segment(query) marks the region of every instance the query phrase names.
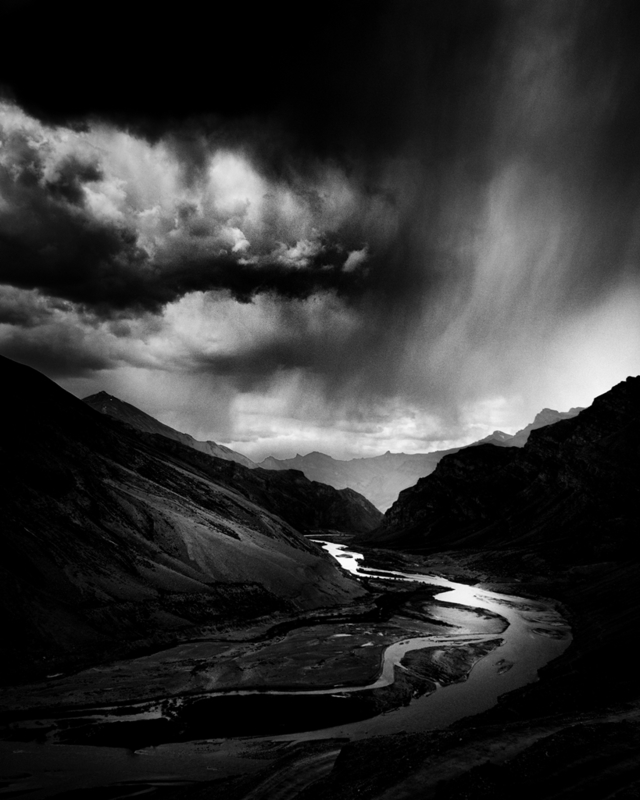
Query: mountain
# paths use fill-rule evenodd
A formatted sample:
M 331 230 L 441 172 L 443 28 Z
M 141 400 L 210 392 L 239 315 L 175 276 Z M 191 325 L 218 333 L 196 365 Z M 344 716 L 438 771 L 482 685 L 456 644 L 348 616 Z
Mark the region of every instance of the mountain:
M 103 391 L 84 398 L 84 402 L 96 410 L 122 421 L 143 432 L 159 434 L 172 439 L 199 451 L 215 457 L 237 462 L 249 468 L 254 468 L 258 465 L 247 457 L 213 441 L 199 441 L 188 434 L 179 432 L 154 418 L 136 407 Z
M 402 489 L 412 485 L 423 475 L 430 474 L 443 456 L 456 450 L 448 450 L 424 454 L 386 453 L 380 456 L 342 461 L 322 453 L 313 452 L 304 456 L 298 455 L 291 459 L 278 459 L 270 457 L 261 462 L 260 466 L 272 470 L 296 469 L 302 471 L 309 479 L 319 481 L 338 488 L 350 487 L 367 498 L 382 512 L 393 503 Z
M 640 462 L 640 377 L 629 378 L 595 400 L 592 405 L 575 416 L 530 431 L 523 447 L 499 447 L 487 444 L 470 447 L 442 459 L 433 473 L 403 492 L 385 516 L 382 526 L 367 537 L 369 542 L 382 546 L 398 546 L 422 550 L 509 548 L 537 550 L 568 560 L 602 560 L 633 551 L 640 524 L 640 487 L 636 479 Z
M 288 459 L 269 457 L 261 462 L 260 466 L 272 470 L 295 469 L 302 471 L 310 480 L 319 481 L 340 489 L 350 487 L 366 497 L 381 511 L 386 511 L 394 503 L 401 491 L 413 485 L 421 478 L 430 475 L 443 457 L 464 449 L 482 444 L 491 444 L 504 447 L 523 447 L 531 431 L 560 420 L 576 416 L 582 409 L 574 408 L 564 413 L 544 408 L 533 422 L 513 435 L 496 431 L 479 441 L 465 447 L 415 454 L 394 453 L 388 452 L 380 456 L 347 460 L 338 460 L 318 451 Z
M 281 476 L 263 469 L 246 457 L 211 441 L 201 442 L 188 435 L 174 430 L 134 406 L 104 392 L 83 399 L 89 406 L 152 437 L 147 439 L 168 452 L 176 451 L 165 439 L 170 439 L 182 445 L 178 450 L 180 457 L 206 471 L 209 476 L 240 492 L 252 501 L 281 516 L 300 531 L 311 532 L 320 529 L 333 529 L 349 532 L 361 532 L 373 529 L 381 522 L 382 514 L 365 498 L 351 488 L 336 489 L 318 480 L 311 480 L 296 469 L 283 469 Z M 184 446 L 215 459 L 197 457 L 192 453 L 184 451 Z M 239 470 L 223 460 L 242 465 Z M 254 470 L 250 475 L 246 468 Z
M 362 525 L 362 515 L 380 516 L 363 498 L 312 483 L 299 473 L 273 473 L 214 458 L 161 435 L 140 432 L 89 407 L 34 370 L 0 356 L 3 391 L 0 398 L 4 427 L 0 448 L 4 476 L 0 489 L 0 511 L 3 523 L 0 568 L 0 604 L 5 622 L 3 671 L 22 677 L 94 654 L 108 654 L 136 642 L 170 640 L 208 626 L 227 625 L 277 611 L 293 611 L 343 603 L 361 595 L 363 590 L 297 529 L 325 524 Z
M 549 408 L 545 408 L 536 415 L 533 422 L 528 425 L 509 438 L 506 442 L 511 446 L 517 446 L 522 447 L 527 441 L 531 432 L 547 425 L 554 424 L 560 420 L 573 418 L 583 411 L 583 407 L 575 407 L 565 412 L 560 412 Z M 494 434 L 501 434 L 497 430 Z
M 514 434 L 509 434 L 502 431 L 498 430 L 478 441 L 466 446 L 467 447 L 473 447 L 482 444 L 492 444 L 498 446 L 523 447 L 527 441 L 531 432 L 564 419 L 569 419 L 575 416 L 584 409 L 581 407 L 575 407 L 565 412 L 560 412 L 549 408 L 545 408 L 536 415 L 533 422 L 518 431 Z M 458 452 L 464 448 L 459 448 L 454 451 L 448 452 Z

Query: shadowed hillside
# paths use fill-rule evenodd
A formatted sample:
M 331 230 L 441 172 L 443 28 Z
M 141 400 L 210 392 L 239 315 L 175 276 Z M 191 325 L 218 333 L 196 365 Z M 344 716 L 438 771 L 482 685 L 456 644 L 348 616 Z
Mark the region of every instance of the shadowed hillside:
M 463 547 L 476 549 L 502 547 L 541 550 L 563 559 L 604 560 L 635 550 L 635 540 L 640 524 L 640 488 L 636 479 L 640 462 L 640 377 L 628 379 L 594 401 L 593 405 L 576 416 L 533 431 L 523 449 L 480 445 L 443 458 L 433 474 L 403 492 L 386 515 L 382 525 L 368 539 L 372 543 L 432 551 Z
M 382 514 L 366 498 L 350 488 L 336 489 L 317 480 L 308 479 L 300 470 L 288 469 L 277 473 L 259 467 L 244 456 L 210 441 L 200 442 L 163 424 L 133 406 L 101 391 L 83 400 L 91 407 L 141 432 L 143 438 L 167 454 L 188 462 L 214 480 L 223 483 L 259 505 L 277 514 L 301 531 L 310 532 L 321 529 L 333 529 L 345 532 L 357 533 L 372 530 L 381 522 Z M 245 460 L 250 466 L 250 472 L 244 464 Z
M 134 406 L 103 391 L 84 398 L 84 402 L 96 410 L 122 421 L 143 432 L 160 434 L 206 454 L 239 463 L 246 467 L 253 468 L 257 466 L 251 459 L 231 449 L 212 441 L 199 441 L 188 434 L 177 431 Z
M 294 519 L 303 527 L 356 517 L 364 499 L 309 483 L 300 473 L 276 475 L 207 456 L 162 436 L 144 435 L 91 409 L 34 370 L 1 357 L 3 433 L 0 450 L 5 475 L 0 492 L 3 549 L 0 603 L 6 620 L 4 669 L 20 676 L 46 669 L 48 664 L 93 653 L 107 652 L 124 643 L 172 636 L 196 626 L 222 625 L 277 611 L 303 609 L 346 602 L 363 592 L 315 545 L 301 536 L 289 521 Z

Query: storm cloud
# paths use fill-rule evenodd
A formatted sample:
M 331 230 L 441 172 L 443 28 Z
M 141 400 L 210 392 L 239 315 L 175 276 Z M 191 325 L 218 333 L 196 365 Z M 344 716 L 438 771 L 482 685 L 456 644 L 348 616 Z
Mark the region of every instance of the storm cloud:
M 127 89 L 126 75 L 145 73 L 151 51 L 131 47 L 133 63 L 113 63 L 110 81 L 122 89 L 117 102 L 97 76 L 92 106 L 62 85 L 57 106 L 23 86 L 0 109 L 0 281 L 7 287 L 0 309 L 0 340 L 29 363 L 50 363 L 77 393 L 105 388 L 125 395 L 149 410 L 188 432 L 250 445 L 254 456 L 332 441 L 338 455 L 437 446 L 485 435 L 494 427 L 521 428 L 543 406 L 579 406 L 640 368 L 640 19 L 632 1 L 500 0 L 421 3 L 404 1 L 324 5 L 316 24 L 305 29 L 278 9 L 246 15 L 242 47 L 230 36 L 209 50 L 190 26 L 192 59 L 179 71 L 184 91 L 168 102 L 169 66 L 163 60 L 149 86 Z M 222 14 L 221 31 L 238 23 Z M 240 77 L 240 55 L 251 79 Z
M 245 302 L 258 292 L 270 292 L 288 298 L 303 298 L 324 290 L 346 295 L 359 291 L 367 261 L 362 220 L 358 219 L 356 192 L 340 172 L 330 170 L 305 182 L 276 183 L 262 176 L 245 153 L 212 145 L 199 164 L 184 156 L 171 137 L 153 144 L 111 127 L 91 126 L 84 132 L 44 125 L 7 102 L 0 107 L 0 282 L 18 288 L 33 289 L 77 303 L 105 316 L 127 309 L 156 310 L 192 291 L 222 290 Z

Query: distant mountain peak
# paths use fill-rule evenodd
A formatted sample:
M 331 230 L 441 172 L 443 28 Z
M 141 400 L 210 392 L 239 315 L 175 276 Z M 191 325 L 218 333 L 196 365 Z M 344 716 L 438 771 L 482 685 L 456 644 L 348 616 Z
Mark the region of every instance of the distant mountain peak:
M 531 432 L 563 420 L 573 418 L 585 409 L 581 407 L 574 407 L 565 412 L 560 412 L 550 408 L 544 408 L 535 416 L 534 421 L 522 429 L 516 432 L 510 439 L 509 444 L 513 446 L 524 446 L 528 439 Z
M 83 399 L 84 402 L 100 400 L 111 400 L 119 402 L 124 402 L 103 390 L 84 398 Z

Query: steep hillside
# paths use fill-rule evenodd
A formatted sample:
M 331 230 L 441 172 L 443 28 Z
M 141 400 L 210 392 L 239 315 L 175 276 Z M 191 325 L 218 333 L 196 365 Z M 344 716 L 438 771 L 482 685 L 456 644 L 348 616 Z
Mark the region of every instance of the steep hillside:
M 306 533 L 327 529 L 349 533 L 359 533 L 371 531 L 380 524 L 383 515 L 364 497 L 352 489 L 338 489 L 320 482 L 309 480 L 300 470 L 290 469 L 275 472 L 261 468 L 249 469 L 236 463 L 201 454 L 169 440 L 163 436 L 142 434 L 142 438 L 151 443 L 168 457 L 177 456 L 180 460 L 218 483 L 229 487 L 257 505 L 276 514 L 300 531 Z
M 543 550 L 562 558 L 604 560 L 625 550 L 632 551 L 640 524 L 640 487 L 636 481 L 640 460 L 640 378 L 630 378 L 595 400 L 592 406 L 576 416 L 532 431 L 523 448 L 480 445 L 443 458 L 432 475 L 419 481 L 415 487 L 405 490 L 387 514 L 380 528 L 368 540 L 381 545 L 395 545 L 423 549 L 518 547 Z
M 224 446 L 211 441 L 199 441 L 188 434 L 177 431 L 134 406 L 103 391 L 84 398 L 84 402 L 96 410 L 122 421 L 143 432 L 159 434 L 172 439 L 192 448 L 209 455 L 239 463 L 246 467 L 253 468 L 257 466 L 251 459 Z
M 308 532 L 320 529 L 331 529 L 354 533 L 369 531 L 381 524 L 382 515 L 366 498 L 349 488 L 340 489 L 306 477 L 299 470 L 279 467 L 280 474 L 258 467 L 255 463 L 233 451 L 211 442 L 199 442 L 189 435 L 178 432 L 131 405 L 102 392 L 83 399 L 91 407 L 147 435 L 145 439 L 170 457 L 177 456 L 213 479 L 244 495 L 248 499 L 277 514 L 301 531 Z M 195 455 L 190 449 L 205 454 L 205 458 Z M 180 443 L 178 447 L 172 445 L 167 439 Z M 249 462 L 250 473 L 243 461 Z
M 338 570 L 327 556 L 280 517 L 248 496 L 252 492 L 259 501 L 269 493 L 263 474 L 245 493 L 237 489 L 238 478 L 255 474 L 240 465 L 212 458 L 161 436 L 141 434 L 97 412 L 33 370 L 0 357 L 3 388 L 1 404 L 5 430 L 0 440 L 0 456 L 5 474 L 0 490 L 3 556 L 0 562 L 0 603 L 5 621 L 3 670 L 21 674 L 87 651 L 108 651 L 124 643 L 177 634 L 201 626 L 226 624 L 278 610 L 303 609 L 349 601 L 361 593 L 361 588 Z M 333 490 L 314 496 L 315 487 L 297 473 L 288 483 L 283 473 L 269 508 L 290 506 L 299 517 L 303 506 L 312 506 L 310 521 L 317 522 L 330 504 L 326 495 Z M 225 483 L 216 472 L 216 463 L 235 471 L 235 480 Z

